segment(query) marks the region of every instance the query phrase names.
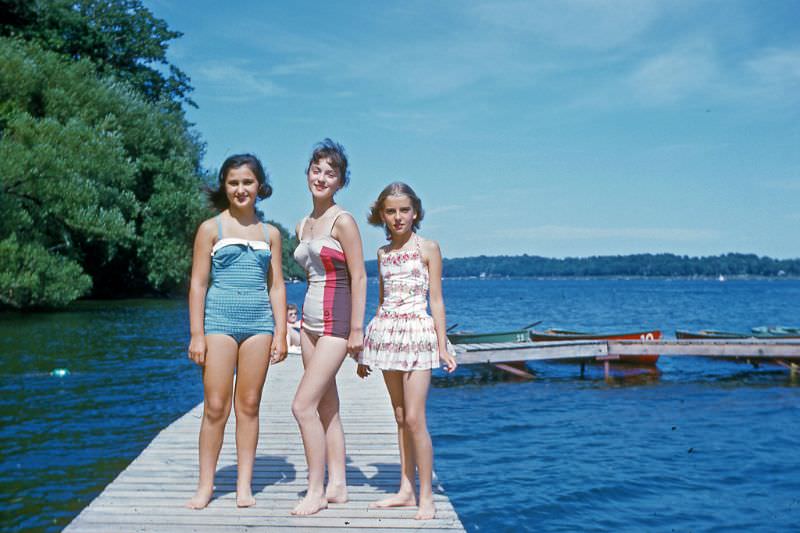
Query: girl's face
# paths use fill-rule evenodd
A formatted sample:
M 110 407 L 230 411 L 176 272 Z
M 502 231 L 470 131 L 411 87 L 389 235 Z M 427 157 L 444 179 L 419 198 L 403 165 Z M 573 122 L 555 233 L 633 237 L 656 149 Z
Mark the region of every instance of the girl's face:
M 341 185 L 339 173 L 337 169 L 331 165 L 328 159 L 324 158 L 315 163 L 312 162 L 308 169 L 307 178 L 309 190 L 314 198 L 325 199 L 332 198 Z
M 225 179 L 225 190 L 230 206 L 243 209 L 255 206 L 259 187 L 258 179 L 252 171 L 246 164 L 229 170 Z
M 381 211 L 381 217 L 385 225 L 388 229 L 392 238 L 403 236 L 407 233 L 413 231 L 413 223 L 417 216 L 412 204 L 411 199 L 405 195 L 391 195 L 384 200 Z
M 287 321 L 292 324 L 296 322 L 297 320 L 297 311 L 293 309 L 289 309 L 291 310 L 287 310 Z

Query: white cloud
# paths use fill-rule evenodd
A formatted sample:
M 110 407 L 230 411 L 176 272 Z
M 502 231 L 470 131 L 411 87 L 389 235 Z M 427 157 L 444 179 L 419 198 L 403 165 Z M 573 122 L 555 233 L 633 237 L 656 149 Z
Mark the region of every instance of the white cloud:
M 567 47 L 607 50 L 621 46 L 633 40 L 647 29 L 660 14 L 661 2 L 641 0 L 564 0 L 557 2 L 550 0 L 522 1 L 490 2 L 473 5 L 471 13 L 483 23 L 492 24 L 507 31 L 536 36 L 545 44 Z
M 257 69 L 243 62 L 221 61 L 219 62 L 207 62 L 196 67 L 193 71 L 193 78 L 197 80 L 197 85 L 206 88 L 214 100 L 238 102 L 261 98 L 267 96 L 276 96 L 286 92 Z
M 462 205 L 444 205 L 442 206 L 438 206 L 431 208 L 425 208 L 426 215 L 432 215 L 439 214 L 451 211 L 461 210 L 466 207 Z
M 674 48 L 668 52 L 649 58 L 642 62 L 628 78 L 628 85 L 640 102 L 657 104 L 670 103 L 710 89 L 719 76 L 719 69 L 710 43 L 695 42 Z
M 763 94 L 782 99 L 796 101 L 800 92 L 800 48 L 788 49 L 771 48 L 762 52 L 745 63 L 745 68 L 752 78 L 751 82 L 755 90 Z

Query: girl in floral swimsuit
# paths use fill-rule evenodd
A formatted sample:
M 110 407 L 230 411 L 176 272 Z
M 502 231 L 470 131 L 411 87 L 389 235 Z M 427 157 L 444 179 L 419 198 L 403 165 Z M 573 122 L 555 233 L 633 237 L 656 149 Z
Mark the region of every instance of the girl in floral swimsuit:
M 397 422 L 401 467 L 400 487 L 396 494 L 374 503 L 375 507 L 419 506 L 415 519 L 432 519 L 435 514 L 432 490 L 432 473 L 433 451 L 426 423 L 425 407 L 432 371 L 443 361 L 447 372 L 453 372 L 457 365 L 446 336 L 445 313 L 441 287 L 442 258 L 438 244 L 434 241 L 420 238 L 416 233 L 424 214 L 420 200 L 410 186 L 397 182 L 386 187 L 373 205 L 368 220 L 371 224 L 383 226 L 391 242 L 377 251 L 380 278 L 379 309 L 366 330 L 363 353 L 359 359 L 358 375 L 365 378 L 375 368 L 382 370 Z M 415 493 L 415 471 L 419 477 L 419 500 Z M 431 316 L 427 312 L 429 293 Z

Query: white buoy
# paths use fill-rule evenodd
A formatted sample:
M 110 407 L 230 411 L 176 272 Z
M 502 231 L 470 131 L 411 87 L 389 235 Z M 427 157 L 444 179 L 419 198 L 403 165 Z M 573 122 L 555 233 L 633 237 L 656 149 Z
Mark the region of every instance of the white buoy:
M 51 371 L 49 375 L 56 377 L 64 377 L 70 374 L 69 370 L 65 368 L 58 368 Z

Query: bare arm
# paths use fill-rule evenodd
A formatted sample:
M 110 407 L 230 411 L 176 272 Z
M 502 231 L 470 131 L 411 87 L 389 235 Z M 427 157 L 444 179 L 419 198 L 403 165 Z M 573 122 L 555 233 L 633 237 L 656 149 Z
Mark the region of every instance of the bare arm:
M 273 340 L 269 355 L 272 363 L 277 363 L 282 361 L 286 358 L 288 350 L 286 342 L 287 317 L 286 292 L 282 269 L 282 239 L 279 231 L 271 225 L 267 225 L 270 239 L 270 249 L 271 253 L 270 266 L 267 277 L 269 296 L 273 314 L 274 326 Z
M 382 253 L 380 247 L 377 253 L 377 260 L 379 280 L 379 303 L 376 312 L 376 316 L 379 314 L 383 301 L 384 294 L 383 289 L 383 281 L 380 268 Z M 371 368 L 367 365 L 359 363 L 356 370 L 357 375 L 362 378 L 368 377 L 371 373 Z M 361 361 L 361 356 L 356 360 Z
M 383 280 L 380 266 L 381 264 L 381 260 L 382 254 L 380 248 L 377 253 L 377 263 L 379 279 L 378 280 L 379 294 L 379 298 L 378 307 L 376 311 L 376 316 L 379 311 L 381 306 L 382 306 L 384 299 Z
M 366 277 L 361 239 L 357 224 L 352 216 L 348 214 L 344 214 L 337 219 L 331 232 L 332 236 L 340 242 L 345 255 L 351 286 L 351 306 L 350 333 L 347 351 L 352 355 L 356 355 L 362 351 L 363 345 L 363 327 L 366 293 Z
M 190 330 L 191 336 L 189 348 L 189 357 L 196 363 L 202 366 L 205 361 L 206 348 L 204 330 L 204 314 L 205 300 L 210 276 L 211 262 L 211 252 L 216 232 L 213 218 L 202 223 L 198 229 L 194 242 L 192 268 L 189 293 L 189 300 Z
M 447 350 L 446 321 L 446 314 L 442 291 L 441 277 L 442 273 L 442 260 L 440 248 L 436 241 L 425 240 L 422 245 L 422 253 L 428 267 L 429 277 L 429 293 L 431 313 L 437 338 L 439 357 L 444 361 L 447 372 L 453 372 L 457 365 L 455 359 Z

